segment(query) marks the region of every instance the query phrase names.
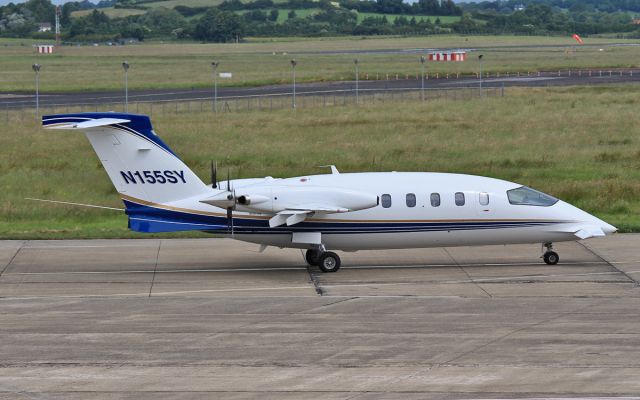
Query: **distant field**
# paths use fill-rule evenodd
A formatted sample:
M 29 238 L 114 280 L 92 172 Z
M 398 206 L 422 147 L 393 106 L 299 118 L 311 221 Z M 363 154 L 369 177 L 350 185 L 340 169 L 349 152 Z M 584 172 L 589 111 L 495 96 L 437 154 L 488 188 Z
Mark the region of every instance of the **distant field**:
M 295 10 L 296 16 L 298 18 L 304 18 L 310 15 L 316 14 L 320 12 L 320 9 L 313 8 L 311 9 L 299 9 Z M 285 22 L 288 18 L 288 14 L 292 9 L 278 9 L 279 13 L 278 16 L 277 23 L 281 23 Z M 244 14 L 252 10 L 243 10 L 238 12 L 240 14 Z M 262 11 L 268 14 L 272 9 L 263 9 Z
M 172 8 L 179 5 L 190 7 L 210 7 L 215 6 L 220 4 L 224 0 L 167 0 L 165 1 L 161 1 L 145 3 L 140 5 L 150 8 L 161 7 Z
M 33 91 L 33 73 L 29 67 L 34 62 L 41 63 L 41 88 L 42 92 L 121 89 L 122 83 L 121 62 L 126 60 L 130 62 L 129 83 L 131 89 L 204 87 L 211 84 L 210 62 L 215 59 L 220 62 L 220 72 L 233 72 L 233 79 L 221 81 L 221 85 L 259 85 L 290 82 L 290 58 L 298 59 L 297 76 L 300 81 L 353 80 L 353 50 L 409 49 L 424 48 L 473 48 L 491 46 L 512 46 L 507 48 L 498 47 L 480 50 L 471 54 L 468 61 L 463 63 L 429 63 L 426 70 L 430 73 L 476 73 L 478 69 L 476 54 L 484 54 L 483 68 L 488 73 L 586 68 L 628 68 L 640 65 L 640 49 L 632 46 L 605 46 L 623 40 L 586 38 L 586 42 L 598 45 L 591 47 L 579 47 L 575 54 L 567 54 L 565 50 L 573 48 L 573 41 L 570 37 L 456 36 L 430 36 L 405 38 L 394 37 L 301 39 L 267 38 L 249 39 L 247 43 L 233 44 L 161 43 L 154 42 L 124 46 L 101 46 L 61 47 L 52 55 L 38 55 L 30 45 L 21 46 L 15 45 L 0 46 L 0 91 Z M 420 72 L 419 53 L 383 54 L 373 52 L 357 54 L 362 75 L 376 76 L 414 74 Z M 554 47 L 536 48 L 532 45 L 546 45 Z M 628 40 L 624 43 L 640 43 L 640 40 Z M 322 54 L 328 50 L 333 54 Z
M 96 10 L 103 12 L 110 18 L 120 18 L 133 15 L 139 15 L 144 14 L 147 10 L 133 9 L 127 9 L 119 8 L 110 7 L 106 8 L 101 8 Z M 91 9 L 89 10 L 80 10 L 72 12 L 71 17 L 82 17 L 88 15 L 95 10 Z
M 455 22 L 460 20 L 460 17 L 456 16 L 438 16 L 416 15 L 406 15 L 388 14 L 368 13 L 364 12 L 362 13 L 358 13 L 358 22 L 362 22 L 365 18 L 370 17 L 380 17 L 386 15 L 387 19 L 390 23 L 394 23 L 395 19 L 402 16 L 410 20 L 415 17 L 417 22 L 418 21 L 430 19 L 432 23 L 435 23 L 436 19 L 440 19 L 441 23 L 450 23 Z
M 317 165 L 336 164 L 342 172 L 373 171 L 437 171 L 477 174 L 506 179 L 535 187 L 581 207 L 626 231 L 640 231 L 640 147 L 639 124 L 640 85 L 627 85 L 619 87 L 596 87 L 529 89 L 509 88 L 506 97 L 451 101 L 405 102 L 386 102 L 382 104 L 263 112 L 211 114 L 205 113 L 153 114 L 155 131 L 207 182 L 210 159 L 216 159 L 223 170 L 230 166 L 232 177 L 273 176 L 278 177 L 324 173 Z M 36 197 L 121 207 L 117 194 L 83 135 L 60 131 L 42 131 L 31 118 L 20 120 L 12 113 L 11 122 L 0 125 L 0 186 L 4 189 L 0 212 L 0 238 L 144 237 L 126 230 L 126 217 L 118 212 L 27 202 L 23 197 Z

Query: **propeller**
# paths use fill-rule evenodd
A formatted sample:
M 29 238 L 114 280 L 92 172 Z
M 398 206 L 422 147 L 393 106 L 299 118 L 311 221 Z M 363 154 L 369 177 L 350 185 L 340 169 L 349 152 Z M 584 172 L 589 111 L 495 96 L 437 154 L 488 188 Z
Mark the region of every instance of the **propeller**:
M 234 233 L 233 216 L 233 210 L 237 201 L 235 193 L 235 190 L 232 189 L 230 182 L 230 171 L 227 167 L 227 185 L 228 199 L 233 201 L 233 205 L 227 208 L 227 224 L 230 231 L 232 238 Z

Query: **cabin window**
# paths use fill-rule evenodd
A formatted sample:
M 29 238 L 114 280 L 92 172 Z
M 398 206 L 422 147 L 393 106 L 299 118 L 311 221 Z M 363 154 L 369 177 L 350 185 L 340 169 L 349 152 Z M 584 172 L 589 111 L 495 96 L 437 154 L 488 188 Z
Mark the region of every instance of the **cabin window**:
M 381 197 L 381 204 L 383 208 L 390 208 L 392 204 L 391 194 L 383 194 Z
M 558 199 L 551 196 L 527 187 L 524 186 L 507 191 L 507 194 L 510 204 L 517 205 L 539 206 L 548 207 L 558 202 Z
M 479 199 L 480 205 L 481 205 L 485 206 L 489 204 L 489 194 L 485 192 L 481 192 L 479 195 Z
M 406 196 L 406 203 L 407 207 L 415 207 L 416 205 L 416 195 L 413 193 L 408 193 Z
M 456 192 L 455 195 L 455 202 L 456 206 L 464 206 L 465 204 L 465 198 L 464 193 L 460 192 Z
M 432 207 L 439 207 L 441 202 L 440 195 L 439 193 L 431 193 L 430 198 L 430 202 Z

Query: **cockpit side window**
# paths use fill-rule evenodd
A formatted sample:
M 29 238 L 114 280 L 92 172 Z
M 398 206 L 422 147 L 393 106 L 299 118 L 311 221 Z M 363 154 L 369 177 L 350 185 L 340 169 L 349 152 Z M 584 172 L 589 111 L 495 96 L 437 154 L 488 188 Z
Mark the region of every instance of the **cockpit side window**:
M 515 205 L 540 206 L 545 207 L 551 206 L 558 202 L 558 199 L 525 186 L 513 189 L 507 191 L 508 200 L 510 204 Z

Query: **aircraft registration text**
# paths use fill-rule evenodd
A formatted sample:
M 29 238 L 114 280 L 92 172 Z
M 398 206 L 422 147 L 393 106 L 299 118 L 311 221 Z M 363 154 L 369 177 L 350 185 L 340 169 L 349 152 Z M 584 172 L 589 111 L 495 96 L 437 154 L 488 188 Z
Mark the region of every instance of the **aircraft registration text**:
M 147 170 L 143 171 L 119 171 L 126 184 L 167 184 L 186 183 L 186 180 L 184 176 L 184 171 L 168 170 L 154 170 L 152 171 Z

